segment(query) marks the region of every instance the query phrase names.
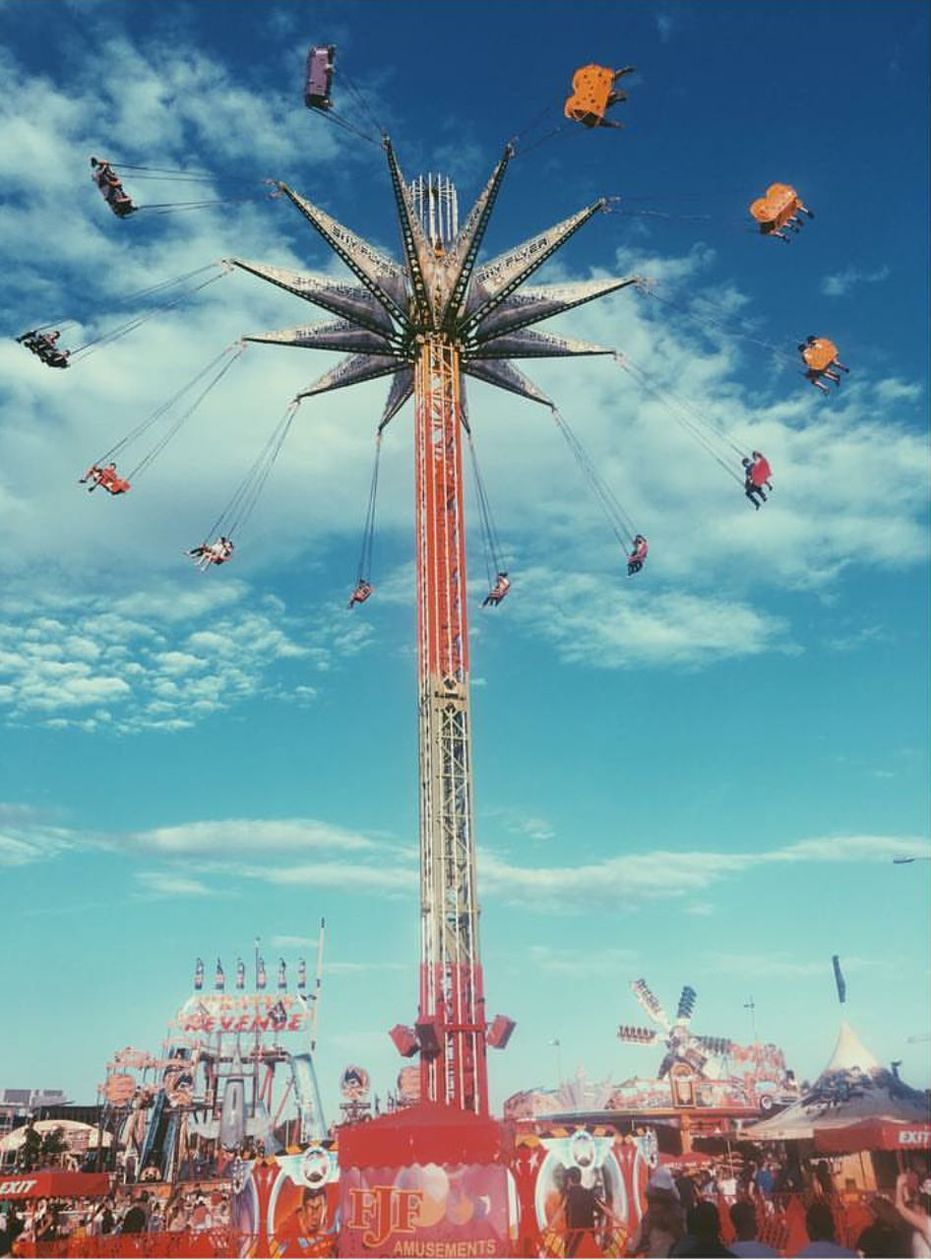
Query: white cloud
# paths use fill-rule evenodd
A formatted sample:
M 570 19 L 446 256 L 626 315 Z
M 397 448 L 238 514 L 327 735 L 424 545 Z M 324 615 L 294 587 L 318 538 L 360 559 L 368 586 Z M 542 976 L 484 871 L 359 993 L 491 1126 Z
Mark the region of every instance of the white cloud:
M 926 839 L 889 836 L 839 836 L 808 839 L 767 851 L 754 853 L 662 850 L 629 854 L 566 867 L 532 867 L 519 865 L 485 849 L 480 854 L 479 870 L 484 895 L 498 896 L 525 907 L 533 904 L 541 913 L 582 912 L 595 906 L 613 906 L 626 899 L 668 900 L 692 895 L 759 866 L 775 863 L 883 863 L 895 856 L 929 856 L 931 849 Z M 711 908 L 699 899 L 686 906 L 689 913 L 706 914 Z
M 651 591 L 648 595 L 631 587 L 624 588 L 608 574 L 576 573 L 533 568 L 522 572 L 517 581 L 522 599 L 513 605 L 515 619 L 539 636 L 552 642 L 564 660 L 607 668 L 627 668 L 648 665 L 703 665 L 722 658 L 749 656 L 770 651 L 795 652 L 785 622 L 744 603 L 675 592 Z
M 258 879 L 277 885 L 295 885 L 325 888 L 337 888 L 346 893 L 382 893 L 393 896 L 400 894 L 414 895 L 419 891 L 418 873 L 415 865 L 383 860 L 392 856 L 396 859 L 401 855 L 384 853 L 382 862 L 369 864 L 321 860 L 309 865 L 282 867 L 243 867 L 238 873 L 247 878 Z
M 53 857 L 66 849 L 104 849 L 174 861 L 172 867 L 139 875 L 152 891 L 164 891 L 163 879 L 193 880 L 211 891 L 234 889 L 240 882 L 330 888 L 362 896 L 417 897 L 419 848 L 312 819 L 252 819 L 202 821 L 132 833 L 85 832 L 47 823 L 36 811 L 20 806 L 0 805 L 0 863 L 20 865 Z M 758 852 L 658 849 L 566 865 L 525 865 L 496 850 L 480 848 L 478 867 L 483 896 L 515 903 L 543 914 L 572 913 L 633 900 L 683 900 L 686 913 L 702 916 L 714 909 L 701 893 L 757 867 L 774 864 L 886 864 L 894 857 L 929 857 L 931 846 L 926 838 L 888 835 L 839 835 L 808 838 Z M 316 938 L 282 934 L 273 944 L 315 947 Z M 260 867 L 247 860 L 258 850 L 267 858 Z
M 168 898 L 193 896 L 198 897 L 215 895 L 216 890 L 200 880 L 168 872 L 138 872 L 135 877 L 147 893 Z
M 57 730 L 72 727 L 94 730 L 106 725 L 121 734 L 148 729 L 168 731 L 184 729 L 215 713 L 260 696 L 309 703 L 318 692 L 308 678 L 365 649 L 371 630 L 362 623 L 348 630 L 330 618 L 318 617 L 312 626 L 291 616 L 278 599 L 256 598 L 247 583 L 238 581 L 203 592 L 164 580 L 145 590 L 113 596 L 101 591 L 78 594 L 51 586 L 33 597 L 15 580 L 0 600 L 0 708 L 11 722 L 39 721 Z
M 51 824 L 36 810 L 27 806 L 0 802 L 0 866 L 19 866 L 51 858 L 72 847 L 73 843 L 72 834 L 65 828 Z
M 379 381 L 304 404 L 232 565 L 219 574 L 183 574 L 182 555 L 227 502 L 291 395 L 334 359 L 253 346 L 124 499 L 102 501 L 73 485 L 78 473 L 242 331 L 299 322 L 308 308 L 253 278 L 238 273 L 66 373 L 51 373 L 10 341 L 0 346 L 7 397 L 0 425 L 0 530 L 16 541 L 0 559 L 9 634 L 0 703 L 17 721 L 40 720 L 60 727 L 181 730 L 230 705 L 261 695 L 312 704 L 319 673 L 375 643 L 370 622 L 334 616 L 344 596 L 325 584 L 316 596 L 322 622 L 312 641 L 295 634 L 285 611 L 255 600 L 256 576 L 270 565 L 320 571 L 326 546 L 356 536 L 371 468 L 372 424 L 386 392 Z M 925 452 L 911 415 L 921 387 L 895 374 L 878 380 L 859 370 L 828 403 L 789 372 L 745 386 L 750 346 L 627 290 L 554 322 L 553 329 L 618 347 L 655 380 L 720 422 L 740 446 L 764 449 L 773 463 L 776 491 L 763 512 L 751 514 L 741 492 L 671 418 L 669 410 L 607 361 L 575 360 L 535 364 L 531 373 L 564 409 L 604 476 L 652 544 L 648 568 L 629 584 L 607 526 L 544 409 L 475 386 L 472 426 L 502 539 L 518 562 L 505 614 L 552 643 L 566 661 L 703 667 L 725 658 L 793 650 L 798 636 L 757 598 L 760 590 L 827 589 L 851 564 L 860 564 L 867 535 L 873 567 L 902 569 L 927 554 Z M 87 29 L 113 72 L 103 82 L 88 64 L 67 87 L 33 75 L 6 53 L 7 89 L 0 104 L 10 154 L 28 153 L 47 175 L 38 186 L 19 158 L 0 159 L 12 205 L 0 241 L 15 263 L 3 278 L 9 303 L 28 322 L 71 312 L 88 327 L 124 318 L 121 294 L 231 253 L 341 274 L 300 218 L 281 202 L 225 206 L 221 211 L 122 223 L 110 215 L 88 179 L 87 156 L 105 135 L 116 156 L 144 151 L 150 164 L 188 167 L 206 152 L 224 169 L 284 174 L 298 151 L 324 176 L 336 212 L 351 222 L 357 180 L 373 175 L 380 156 L 310 122 L 285 90 L 253 92 L 213 58 L 175 38 L 141 48 L 101 15 Z M 702 242 L 678 257 L 662 253 L 651 236 L 615 252 L 619 271 L 650 275 L 708 315 L 765 335 L 742 290 L 720 274 L 720 259 Z M 380 482 L 379 529 L 409 538 L 411 484 L 410 415 L 401 415 L 386 432 Z M 376 577 L 376 603 L 411 602 L 410 566 Z M 308 667 L 281 688 L 267 675 L 267 662 Z M 24 642 L 20 617 L 39 617 L 59 622 Z M 666 35 L 688 15 L 665 5 L 655 19 Z M 384 194 L 384 239 L 394 249 L 391 198 Z M 579 278 L 561 258 L 549 278 Z M 69 231 L 58 230 L 63 199 L 69 204 Z M 65 586 L 62 574 L 78 575 L 80 589 Z M 518 223 L 515 239 L 541 225 Z M 37 570 L 51 591 L 35 592 Z
M 766 860 L 773 861 L 864 862 L 887 861 L 896 856 L 925 857 L 929 854 L 928 840 L 911 837 L 864 835 L 847 836 L 842 835 L 814 838 L 798 842 L 766 855 Z
M 360 851 L 377 849 L 376 843 L 368 837 L 335 825 L 313 819 L 229 819 L 224 820 L 196 822 L 132 833 L 119 838 L 120 847 L 128 846 L 140 852 L 157 853 L 167 856 L 213 857 L 228 855 L 254 854 L 260 851 L 270 856 L 319 850 Z
M 855 266 L 851 266 L 839 272 L 824 277 L 821 283 L 821 292 L 827 296 L 837 297 L 846 296 L 850 290 L 860 284 L 868 284 L 879 283 L 887 279 L 891 273 L 888 265 L 883 265 L 873 271 L 865 271 Z
M 300 935 L 291 935 L 286 934 L 272 936 L 271 941 L 271 947 L 285 949 L 298 948 L 317 949 L 319 942 L 319 938 L 315 937 L 308 937 Z

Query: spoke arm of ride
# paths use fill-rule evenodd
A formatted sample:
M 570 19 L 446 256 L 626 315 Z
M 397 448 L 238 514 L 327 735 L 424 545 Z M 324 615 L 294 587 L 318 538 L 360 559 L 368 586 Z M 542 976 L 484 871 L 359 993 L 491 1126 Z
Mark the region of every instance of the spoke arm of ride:
M 377 431 L 381 433 L 390 421 L 414 393 L 414 374 L 412 366 L 406 366 L 397 371 L 393 379 L 389 393 Z
M 422 263 L 427 256 L 429 248 L 420 223 L 414 212 L 407 186 L 404 182 L 390 138 L 386 136 L 383 142 L 390 172 L 405 256 L 417 314 L 417 322 L 432 326 L 436 321 Z
M 462 333 L 468 334 L 478 327 L 484 319 L 523 284 L 526 279 L 551 257 L 584 225 L 604 207 L 606 201 L 602 198 L 553 227 L 484 265 L 475 274 L 476 291 L 479 295 L 477 307 L 468 314 L 461 327 Z
M 448 257 L 448 264 L 451 274 L 455 275 L 451 292 L 441 319 L 441 325 L 445 327 L 448 323 L 457 320 L 471 279 L 476 259 L 506 171 L 514 152 L 513 146 L 509 143 L 473 208 Z
M 560 284 L 533 286 L 517 291 L 500 304 L 482 323 L 480 332 L 482 337 L 516 331 L 626 287 L 640 283 L 638 276 Z
M 233 258 L 234 266 L 289 292 L 331 313 L 377 333 L 392 336 L 396 330 L 389 315 L 364 286 L 310 273 L 302 273 L 269 265 Z
M 409 318 L 399 302 L 403 297 L 405 286 L 404 272 L 398 265 L 377 251 L 369 243 L 346 228 L 323 210 L 290 189 L 287 185 L 281 184 L 281 189 L 312 225 L 337 255 L 393 318 L 404 327 L 409 327 Z
M 466 362 L 482 361 L 492 359 L 560 357 L 591 355 L 614 355 L 616 350 L 573 338 L 526 330 L 516 334 L 493 337 L 479 342 L 465 351 L 462 358 Z
M 462 371 L 472 377 L 551 408 L 555 405 L 537 386 L 507 360 L 493 362 L 467 361 L 462 364 Z
M 317 380 L 295 395 L 297 400 L 342 388 L 364 381 L 392 374 L 398 370 L 398 361 L 395 357 L 357 354 L 342 360 Z
M 316 324 L 296 327 L 273 332 L 246 335 L 242 340 L 296 347 L 337 351 L 367 355 L 392 355 L 401 358 L 401 351 L 391 344 L 384 335 L 359 327 L 350 321 L 337 320 Z

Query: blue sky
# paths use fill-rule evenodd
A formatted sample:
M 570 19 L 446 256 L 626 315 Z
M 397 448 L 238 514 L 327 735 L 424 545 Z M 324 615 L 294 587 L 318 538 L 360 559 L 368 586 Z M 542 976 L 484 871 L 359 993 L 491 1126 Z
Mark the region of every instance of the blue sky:
M 363 1062 L 383 1093 L 401 1066 L 383 1030 L 414 1015 L 418 940 L 410 408 L 390 425 L 383 458 L 374 599 L 348 615 L 383 384 L 364 385 L 303 407 L 233 564 L 202 576 L 179 553 L 200 539 L 296 391 L 330 366 L 331 356 L 254 346 L 128 497 L 104 502 L 73 484 L 89 461 L 241 333 L 300 323 L 308 308 L 241 273 L 66 373 L 47 372 L 9 338 L 45 319 L 118 320 L 119 295 L 230 254 L 325 271 L 331 259 L 291 206 L 257 197 L 219 209 L 117 222 L 88 180 L 89 153 L 252 180 L 279 176 L 388 249 L 398 248 L 381 154 L 303 109 L 300 78 L 307 44 L 328 41 L 392 134 L 405 174 L 446 169 L 468 205 L 509 137 L 548 103 L 555 126 L 573 67 L 591 60 L 639 66 L 619 132 L 567 131 L 512 163 L 486 244 L 490 255 L 608 192 L 664 214 L 596 216 L 540 279 L 647 273 L 679 302 L 708 301 L 743 338 L 726 336 L 627 289 L 554 325 L 624 351 L 649 374 L 771 456 L 777 491 L 760 514 L 664 411 L 606 360 L 531 365 L 527 371 L 556 400 L 653 546 L 647 571 L 628 584 L 611 536 L 545 410 L 479 386 L 469 392 L 476 444 L 515 586 L 502 608 L 484 615 L 479 537 L 472 541 L 473 715 L 483 946 L 489 1004 L 519 1021 L 514 1040 L 491 1064 L 493 1098 L 556 1079 L 555 1038 L 566 1068 L 616 1080 L 655 1068 L 656 1053 L 618 1044 L 616 1024 L 640 1020 L 627 983 L 643 974 L 668 1004 L 691 981 L 699 1032 L 746 1038 L 751 993 L 760 1030 L 806 1076 L 828 1059 L 838 1019 L 829 956 L 845 958 L 850 1019 L 880 1059 L 902 1058 L 907 1079 L 928 1085 L 928 998 L 928 863 L 893 867 L 894 854 L 927 854 L 927 7 L 918 3 L 846 4 L 105 4 L 8 1 L 1 6 L 5 212 L 0 228 L 7 338 L 0 347 L 0 861 L 9 1019 L 0 1046 L 0 1086 L 59 1086 L 86 1100 L 116 1046 L 155 1046 L 186 994 L 195 956 L 232 963 L 261 935 L 267 960 L 309 954 L 321 914 L 329 924 L 319 1067 L 328 1100 L 346 1061 Z M 749 232 L 745 205 L 775 179 L 792 181 L 818 216 L 788 248 Z M 853 371 L 827 400 L 757 342 L 787 350 L 809 332 L 832 336 Z M 125 177 L 138 200 L 173 200 L 178 190 Z

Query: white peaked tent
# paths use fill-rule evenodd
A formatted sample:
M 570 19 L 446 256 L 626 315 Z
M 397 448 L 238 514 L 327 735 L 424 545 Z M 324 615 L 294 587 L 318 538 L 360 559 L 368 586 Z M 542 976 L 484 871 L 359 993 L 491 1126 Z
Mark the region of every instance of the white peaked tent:
M 813 1139 L 816 1133 L 827 1129 L 842 1128 L 870 1120 L 921 1125 L 928 1125 L 928 1102 L 924 1094 L 907 1086 L 881 1065 L 845 1020 L 841 1025 L 832 1057 L 812 1087 L 801 1099 L 773 1117 L 749 1126 L 742 1131 L 742 1137 L 758 1142 Z

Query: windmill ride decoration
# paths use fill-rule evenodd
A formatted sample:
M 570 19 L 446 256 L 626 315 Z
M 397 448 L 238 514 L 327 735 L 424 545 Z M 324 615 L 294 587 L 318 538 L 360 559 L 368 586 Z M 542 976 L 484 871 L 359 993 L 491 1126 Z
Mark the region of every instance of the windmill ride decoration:
M 645 1045 L 662 1042 L 667 1049 L 656 1076 L 661 1080 L 678 1067 L 677 1076 L 685 1069 L 689 1075 L 706 1076 L 705 1068 L 710 1058 L 726 1056 L 734 1046 L 728 1038 L 695 1035 L 690 1026 L 697 995 L 693 987 L 685 985 L 681 991 L 675 1019 L 671 1020 L 660 1002 L 643 978 L 631 982 L 632 991 L 642 1007 L 659 1028 L 655 1029 L 641 1026 L 620 1025 L 617 1035 L 621 1041 Z

